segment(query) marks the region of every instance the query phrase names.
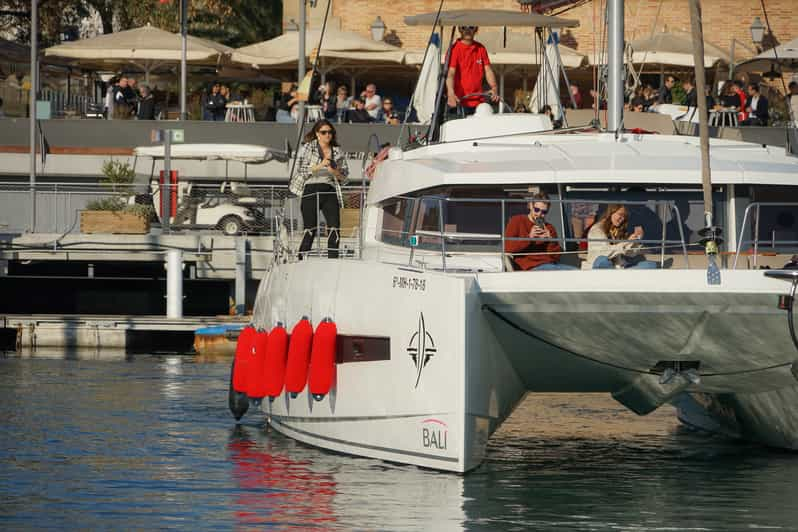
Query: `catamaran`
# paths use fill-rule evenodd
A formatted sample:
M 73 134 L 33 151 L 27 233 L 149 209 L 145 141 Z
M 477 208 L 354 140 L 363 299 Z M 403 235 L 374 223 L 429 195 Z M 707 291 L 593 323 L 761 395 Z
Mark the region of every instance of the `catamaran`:
M 622 127 L 623 76 L 610 65 L 608 127 L 605 131 L 573 128 L 555 131 L 545 115 L 497 113 L 483 103 L 474 116 L 432 124 L 428 142 L 412 147 L 394 147 L 378 167 L 361 204 L 362 220 L 353 251 L 329 260 L 322 249 L 297 256 L 298 237 L 289 225 L 276 240 L 273 261 L 258 290 L 250 335 L 242 334 L 235 364 L 248 365 L 268 380 L 260 406 L 272 428 L 297 440 L 329 450 L 455 472 L 467 472 L 482 463 L 488 439 L 529 392 L 605 392 L 641 416 L 667 404 L 676 405 L 679 418 L 690 425 L 783 448 L 798 449 L 798 342 L 794 333 L 793 305 L 798 279 L 796 270 L 783 269 L 798 241 L 798 160 L 779 148 L 713 139 L 710 147 L 712 227 L 708 227 L 702 185 L 702 153 L 699 138 L 628 132 Z M 563 252 L 560 260 L 578 266 L 584 258 L 585 235 L 576 229 L 586 206 L 598 212 L 609 203 L 625 203 L 633 225 L 644 227 L 644 252 L 660 266 L 655 270 L 515 271 L 505 249 L 505 228 L 511 215 L 525 213 L 531 193 L 545 190 L 552 200 L 547 220 L 555 226 Z M 418 16 L 441 26 L 476 25 L 566 27 L 571 21 L 523 13 L 463 10 Z M 622 64 L 622 0 L 610 0 L 610 44 Z M 230 404 L 247 388 L 246 376 L 235 376 Z

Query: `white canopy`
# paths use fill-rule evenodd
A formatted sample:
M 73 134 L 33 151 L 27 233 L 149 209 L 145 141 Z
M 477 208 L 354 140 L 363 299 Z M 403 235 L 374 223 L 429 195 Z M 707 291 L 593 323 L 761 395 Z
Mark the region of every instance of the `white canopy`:
M 433 12 L 405 17 L 405 24 L 412 26 L 430 26 L 437 20 L 438 25 L 447 26 L 459 26 L 464 25 L 504 27 L 515 26 L 532 27 L 567 28 L 580 26 L 577 20 L 514 11 L 493 9 L 461 9 L 457 10 L 441 11 L 439 17 L 437 12 Z
M 64 43 L 45 49 L 45 55 L 71 58 L 96 62 L 125 62 L 134 63 L 148 61 L 176 62 L 181 60 L 181 37 L 179 33 L 172 33 L 148 25 L 139 28 L 102 35 L 93 38 Z M 231 53 L 232 49 L 224 45 L 188 35 L 187 44 L 187 60 L 193 62 L 211 60 L 216 60 L 219 56 Z
M 798 72 L 798 38 L 763 52 L 751 59 L 743 62 L 737 66 L 737 70 L 753 72 L 764 72 L 769 70 L 773 67 L 783 72 Z
M 403 63 L 405 53 L 402 49 L 383 42 L 378 42 L 355 33 L 326 29 L 319 57 L 354 62 L 370 62 Z M 298 60 L 299 31 L 291 31 L 273 39 L 246 46 L 235 50 L 232 55 L 232 60 L 243 64 L 272 67 L 294 67 Z M 306 33 L 306 53 L 309 58 L 319 43 L 319 29 L 309 29 Z
M 679 32 L 661 32 L 650 37 L 638 39 L 631 42 L 632 54 L 632 62 L 636 64 L 652 64 L 694 67 L 693 52 L 693 42 L 691 34 Z M 705 67 L 710 67 L 719 61 L 729 64 L 731 59 L 728 53 L 719 47 L 705 41 L 704 46 L 704 59 Z
M 534 35 L 508 31 L 506 43 L 502 32 L 480 32 L 477 36 L 477 40 L 487 47 L 491 64 L 500 65 L 534 66 L 541 64 L 542 48 L 537 42 Z M 586 55 L 582 54 L 571 48 L 560 44 L 558 48 L 563 65 L 568 68 L 577 68 L 583 65 L 586 60 Z M 405 59 L 406 64 L 420 64 L 424 55 L 423 51 L 407 52 Z
M 263 146 L 238 144 L 172 144 L 170 151 L 170 158 L 175 159 L 212 160 L 226 160 L 258 164 L 267 162 L 273 159 L 286 160 L 284 152 Z M 150 157 L 160 159 L 164 158 L 164 149 L 163 145 L 153 146 L 135 147 L 134 156 Z

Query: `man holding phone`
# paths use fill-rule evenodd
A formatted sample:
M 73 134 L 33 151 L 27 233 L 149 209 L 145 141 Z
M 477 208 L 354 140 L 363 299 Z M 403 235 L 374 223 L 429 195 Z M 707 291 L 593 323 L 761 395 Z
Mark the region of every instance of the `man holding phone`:
M 550 208 L 549 196 L 544 192 L 537 192 L 531 199 L 529 203 L 529 214 L 516 215 L 511 218 L 505 230 L 505 237 L 512 240 L 505 240 L 505 253 L 513 254 L 512 259 L 515 269 L 526 270 L 571 270 L 575 267 L 558 263 L 563 250 L 557 241 L 557 234 L 555 228 L 544 220 Z

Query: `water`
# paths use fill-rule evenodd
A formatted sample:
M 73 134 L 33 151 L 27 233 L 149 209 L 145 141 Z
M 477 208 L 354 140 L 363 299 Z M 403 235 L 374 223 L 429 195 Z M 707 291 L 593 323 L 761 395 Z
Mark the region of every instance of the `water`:
M 465 477 L 334 454 L 301 445 L 266 428 L 260 416 L 248 414 L 237 428 L 227 410 L 228 363 L 203 363 L 192 357 L 117 355 L 109 360 L 0 357 L 0 529 L 43 528 L 128 529 L 181 528 L 201 529 L 266 528 L 404 530 L 683 530 L 798 529 L 798 455 L 703 435 L 680 427 L 668 407 L 642 418 L 626 412 L 605 395 L 531 395 L 492 439 L 485 465 Z

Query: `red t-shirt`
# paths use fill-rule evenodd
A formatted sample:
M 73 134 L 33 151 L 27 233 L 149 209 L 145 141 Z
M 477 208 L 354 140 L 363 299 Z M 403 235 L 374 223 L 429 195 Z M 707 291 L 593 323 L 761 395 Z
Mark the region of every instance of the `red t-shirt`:
M 459 38 L 452 47 L 449 67 L 455 69 L 454 82 L 454 91 L 458 98 L 467 94 L 483 92 L 483 85 L 484 67 L 490 65 L 487 49 L 476 40 L 470 45 L 463 44 Z M 481 97 L 472 97 L 462 101 L 462 105 L 468 107 L 475 107 L 485 99 Z

